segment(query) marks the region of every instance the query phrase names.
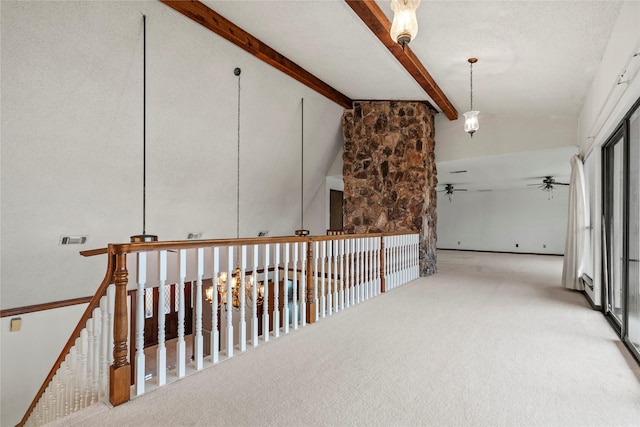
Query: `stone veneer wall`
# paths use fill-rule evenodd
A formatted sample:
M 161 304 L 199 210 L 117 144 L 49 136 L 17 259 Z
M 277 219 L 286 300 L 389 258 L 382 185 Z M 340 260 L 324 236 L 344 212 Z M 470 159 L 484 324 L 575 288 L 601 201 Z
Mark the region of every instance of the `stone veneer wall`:
M 434 131 L 434 111 L 428 104 L 419 102 L 391 102 L 355 102 L 353 109 L 345 111 L 342 117 L 342 126 L 344 137 L 343 171 L 344 185 L 344 229 L 346 233 L 368 233 L 409 231 L 420 232 L 420 275 L 426 276 L 436 272 L 436 233 L 437 175 L 434 151 L 435 146 Z

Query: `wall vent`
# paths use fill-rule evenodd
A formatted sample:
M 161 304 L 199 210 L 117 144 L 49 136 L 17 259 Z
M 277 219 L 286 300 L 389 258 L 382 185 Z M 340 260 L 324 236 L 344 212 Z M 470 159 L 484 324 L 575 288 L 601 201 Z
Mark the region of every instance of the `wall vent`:
M 59 245 L 72 245 L 85 244 L 88 236 L 61 236 L 60 240 Z
M 187 240 L 198 240 L 202 238 L 203 234 L 203 232 L 192 232 L 187 234 Z
M 266 237 L 268 235 L 269 231 L 259 231 L 258 236 L 259 237 Z

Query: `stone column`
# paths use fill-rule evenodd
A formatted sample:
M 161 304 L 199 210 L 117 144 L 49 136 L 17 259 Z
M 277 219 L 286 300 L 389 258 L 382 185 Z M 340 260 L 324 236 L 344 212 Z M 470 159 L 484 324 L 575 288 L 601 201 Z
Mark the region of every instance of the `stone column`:
M 353 109 L 345 111 L 342 117 L 342 126 L 344 137 L 343 173 L 344 183 L 344 229 L 346 233 L 369 233 L 411 231 L 420 233 L 420 274 L 426 276 L 436 272 L 436 198 L 437 175 L 435 161 L 434 116 L 435 112 L 429 104 L 420 102 L 391 102 L 355 102 Z

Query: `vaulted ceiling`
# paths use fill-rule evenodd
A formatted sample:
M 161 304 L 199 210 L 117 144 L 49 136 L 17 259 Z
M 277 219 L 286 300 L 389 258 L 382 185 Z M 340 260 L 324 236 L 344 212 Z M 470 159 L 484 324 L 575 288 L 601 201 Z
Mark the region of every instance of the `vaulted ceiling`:
M 393 17 L 389 1 L 359 2 L 340 0 L 299 0 L 295 1 L 245 0 L 224 1 L 202 0 L 203 4 L 229 20 L 348 99 L 355 100 L 426 100 L 452 120 L 469 109 L 469 56 L 480 59 L 474 67 L 474 108 L 486 114 L 565 116 L 578 117 L 621 7 L 621 1 L 475 1 L 423 0 L 417 12 L 419 32 L 404 55 L 415 58 L 424 67 L 444 98 L 434 95 L 406 64 L 407 60 L 388 48 L 356 13 L 366 3 L 375 3 L 390 22 Z M 532 176 L 532 171 L 521 171 L 524 175 Z M 562 174 L 568 174 L 568 163 Z

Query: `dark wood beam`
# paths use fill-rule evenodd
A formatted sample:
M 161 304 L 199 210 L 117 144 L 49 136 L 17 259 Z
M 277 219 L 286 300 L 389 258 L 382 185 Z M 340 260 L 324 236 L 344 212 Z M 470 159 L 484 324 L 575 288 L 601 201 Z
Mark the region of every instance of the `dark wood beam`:
M 281 54 L 200 2 L 195 0 L 188 1 L 180 0 L 159 0 L 163 3 L 205 27 L 270 65 L 274 67 L 345 108 L 352 109 L 352 100 Z
M 390 36 L 391 23 L 383 12 L 379 7 L 374 0 L 345 0 L 358 16 L 403 66 L 451 121 L 458 119 L 458 112 L 448 99 L 444 93 L 420 61 L 407 45 L 404 51 L 401 46 L 392 40 Z

